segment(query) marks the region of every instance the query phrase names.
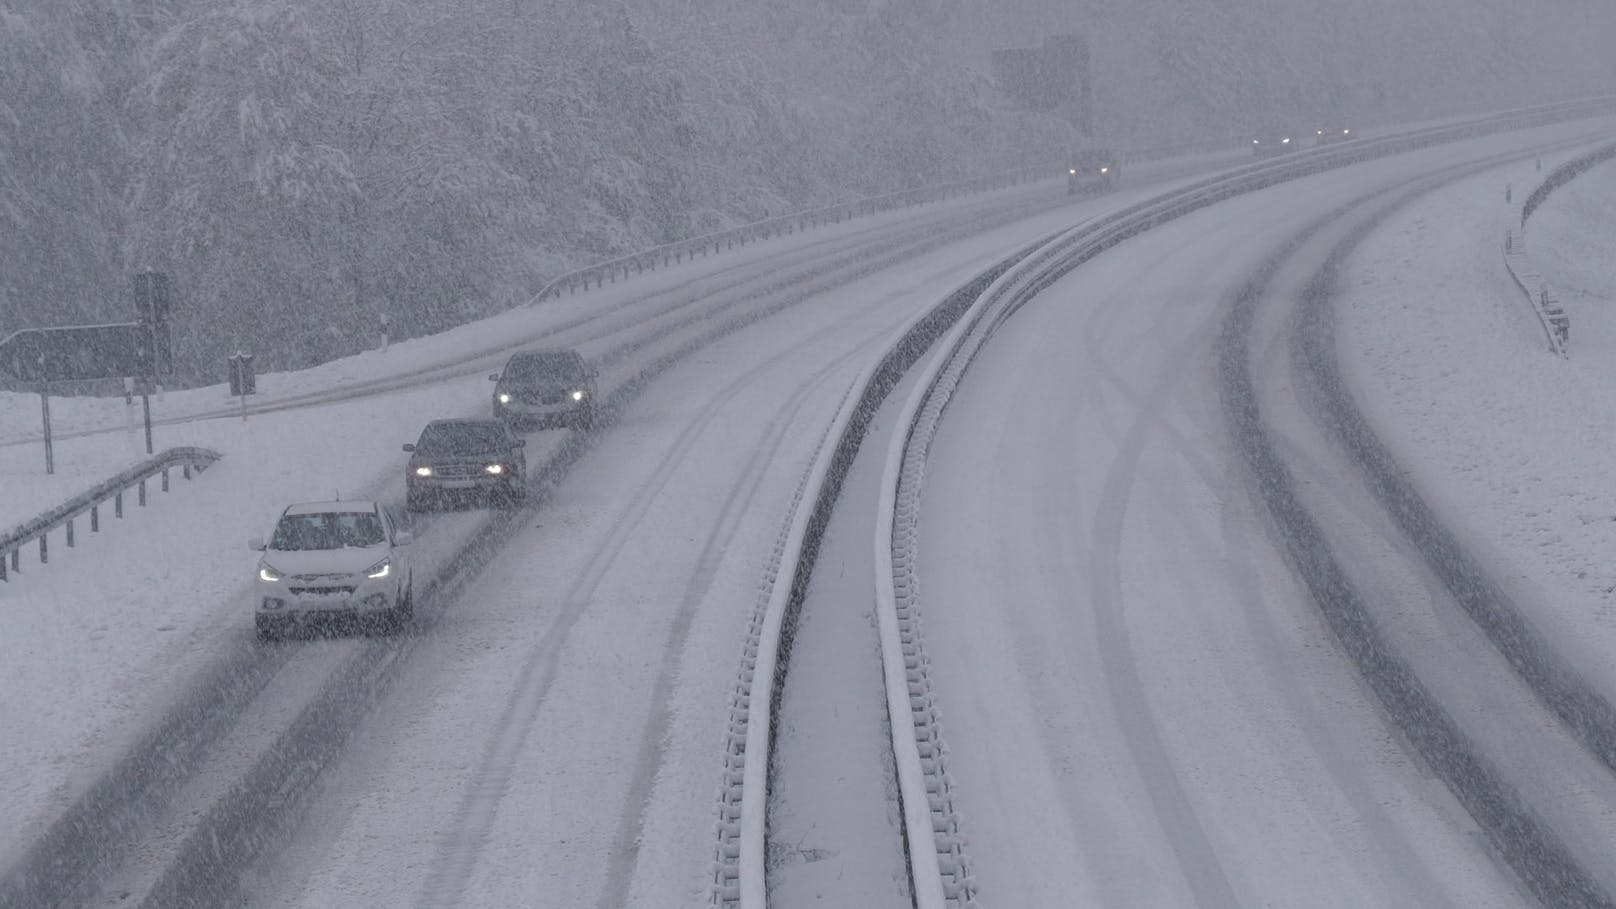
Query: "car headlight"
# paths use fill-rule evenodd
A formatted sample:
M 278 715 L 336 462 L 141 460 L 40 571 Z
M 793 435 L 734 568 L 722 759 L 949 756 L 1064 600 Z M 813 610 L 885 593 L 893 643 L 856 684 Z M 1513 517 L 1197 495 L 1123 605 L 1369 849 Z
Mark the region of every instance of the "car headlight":
M 486 472 L 493 475 L 500 475 L 504 473 L 505 469 L 503 465 L 495 463 L 496 464 L 490 464 L 485 467 Z
M 258 568 L 258 575 L 261 581 L 268 582 L 275 582 L 281 580 L 284 576 L 281 572 L 266 563 L 261 562 Z
M 575 390 L 571 392 L 571 399 L 576 402 L 582 401 L 585 396 L 585 392 L 582 390 Z
M 502 392 L 497 395 L 498 401 L 502 404 L 508 404 L 511 400 L 511 394 Z
M 432 467 L 423 465 L 415 468 L 414 472 L 416 476 L 424 477 L 428 477 L 432 476 L 434 472 Z
M 390 574 L 391 566 L 390 556 L 381 560 L 373 565 L 364 572 L 368 578 L 376 579 L 386 577 Z
M 1110 173 L 1110 168 L 1107 166 L 1102 166 L 1099 171 L 1102 175 Z
M 1069 169 L 1069 174 L 1072 175 L 1076 175 L 1078 171 L 1074 168 L 1070 168 L 1072 169 Z

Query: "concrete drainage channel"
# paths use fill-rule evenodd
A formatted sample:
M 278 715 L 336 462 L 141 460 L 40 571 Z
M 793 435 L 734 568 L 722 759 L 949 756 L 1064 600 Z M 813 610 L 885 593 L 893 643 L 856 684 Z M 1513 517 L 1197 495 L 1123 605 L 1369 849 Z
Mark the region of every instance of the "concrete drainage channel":
M 213 662 L 149 732 L 30 846 L 0 878 L 0 906 L 64 905 L 88 901 L 105 873 L 126 859 L 135 833 L 163 814 L 170 797 L 206 764 L 209 748 L 230 732 L 295 650 L 287 647 L 257 648 L 244 643 Z M 355 724 L 387 690 L 397 666 L 406 663 L 414 641 L 409 639 L 369 641 L 331 675 L 270 747 L 191 827 L 180 852 L 145 893 L 143 906 L 223 905 L 233 898 L 240 868 L 273 847 L 291 829 L 323 768 L 340 755 Z M 681 315 L 646 338 L 637 333 L 603 354 L 604 361 L 619 362 L 677 337 L 677 331 L 720 319 L 725 321 L 654 354 L 604 400 L 603 416 L 606 426 L 652 380 L 715 341 L 824 292 L 1014 216 L 996 208 L 983 218 L 912 241 L 895 240 L 860 249 L 787 280 L 777 276 L 740 300 Z M 511 528 L 544 503 L 545 491 L 561 480 L 590 447 L 590 437 L 574 433 L 533 474 L 536 493 L 522 510 L 496 514 L 444 561 L 451 567 L 420 586 L 419 599 L 428 603 L 450 600 L 497 552 Z M 760 296 L 780 295 L 768 306 L 733 312 Z M 422 616 L 416 630 L 430 630 L 431 618 Z
M 839 490 L 876 410 L 907 369 L 944 334 L 948 336 L 906 404 L 885 465 L 877 537 L 877 612 L 911 887 L 917 909 L 977 906 L 963 832 L 951 802 L 946 750 L 929 685 L 913 571 L 918 500 L 925 453 L 949 399 L 969 365 L 997 327 L 1048 286 L 1093 257 L 1128 238 L 1228 198 L 1342 166 L 1464 139 L 1616 113 L 1616 99 L 1601 98 L 1524 110 L 1301 154 L 1292 159 L 1251 165 L 1148 200 L 1014 253 L 957 291 L 909 327 L 860 378 L 831 428 L 832 445 L 818 452 L 783 538 L 784 560 L 754 621 L 731 706 L 718 799 L 717 841 L 709 902 L 715 906 L 763 909 L 768 905 L 766 850 L 768 790 L 774 730 L 797 613 Z

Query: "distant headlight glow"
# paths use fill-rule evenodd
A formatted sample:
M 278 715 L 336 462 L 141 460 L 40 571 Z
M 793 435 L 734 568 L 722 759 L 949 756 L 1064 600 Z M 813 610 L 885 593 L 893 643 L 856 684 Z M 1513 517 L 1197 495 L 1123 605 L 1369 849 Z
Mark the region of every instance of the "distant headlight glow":
M 505 469 L 503 465 L 495 463 L 497 464 L 490 464 L 485 467 L 486 472 L 493 475 L 500 475 L 504 473 Z
M 414 469 L 415 475 L 422 477 L 430 477 L 434 474 L 432 467 L 428 466 L 419 466 Z
M 366 570 L 366 576 L 373 579 L 384 578 L 390 574 L 391 566 L 390 558 L 385 558 Z
M 497 397 L 499 402 L 502 404 L 508 404 L 512 400 L 510 393 L 499 393 Z
M 258 570 L 259 579 L 265 582 L 275 582 L 283 579 L 283 574 L 266 563 L 260 563 Z
M 1100 168 L 1100 172 L 1102 175 L 1110 173 L 1110 168 L 1107 166 L 1103 166 Z
M 573 390 L 570 396 L 573 401 L 577 402 L 582 401 L 585 396 L 585 392 L 582 390 Z
M 1077 170 L 1076 168 L 1073 168 L 1069 169 L 1069 174 L 1071 175 L 1075 175 L 1077 174 Z

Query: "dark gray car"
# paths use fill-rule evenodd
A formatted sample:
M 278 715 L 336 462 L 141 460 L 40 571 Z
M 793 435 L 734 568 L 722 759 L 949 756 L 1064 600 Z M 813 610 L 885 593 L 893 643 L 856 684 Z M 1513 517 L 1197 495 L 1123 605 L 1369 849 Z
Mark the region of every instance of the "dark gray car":
M 520 351 L 512 355 L 501 372 L 489 377 L 496 383 L 493 398 L 493 413 L 495 417 L 513 425 L 544 427 L 558 425 L 587 429 L 594 425 L 596 414 L 596 371 L 576 351 L 563 349 Z
M 525 440 L 515 436 L 503 421 L 490 419 L 446 419 L 432 421 L 425 427 L 416 443 L 402 446 L 411 455 L 406 468 L 406 508 L 413 511 L 468 498 L 514 506 L 525 498 L 526 482 Z

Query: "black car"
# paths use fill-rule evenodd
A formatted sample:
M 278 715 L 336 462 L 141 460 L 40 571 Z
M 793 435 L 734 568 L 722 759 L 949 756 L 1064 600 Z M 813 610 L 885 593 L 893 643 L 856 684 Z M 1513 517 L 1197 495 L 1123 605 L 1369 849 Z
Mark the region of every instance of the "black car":
M 1067 194 L 1108 191 L 1115 188 L 1121 176 L 1121 163 L 1110 149 L 1092 148 L 1081 150 L 1073 156 L 1067 170 Z
M 526 480 L 525 440 L 517 437 L 503 421 L 490 419 L 446 419 L 432 421 L 425 427 L 416 443 L 403 445 L 404 451 L 411 453 L 406 469 L 406 509 L 416 511 L 452 500 L 471 499 L 510 505 L 518 504 L 525 498 Z
M 496 382 L 493 399 L 493 415 L 509 424 L 543 427 L 558 425 L 587 429 L 593 425 L 596 417 L 596 371 L 574 349 L 522 350 L 512 355 L 501 372 L 490 376 L 490 380 Z

